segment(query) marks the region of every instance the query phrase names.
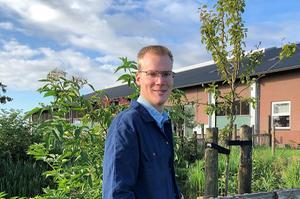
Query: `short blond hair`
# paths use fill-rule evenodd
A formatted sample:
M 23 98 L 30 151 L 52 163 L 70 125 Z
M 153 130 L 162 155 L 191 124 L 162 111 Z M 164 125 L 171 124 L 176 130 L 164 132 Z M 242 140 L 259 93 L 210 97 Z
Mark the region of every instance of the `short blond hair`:
M 172 53 L 167 47 L 159 45 L 149 45 L 144 47 L 138 52 L 137 57 L 138 68 L 140 69 L 141 60 L 142 60 L 146 53 L 152 53 L 161 56 L 163 56 L 168 55 L 171 60 L 173 64 L 173 57 Z

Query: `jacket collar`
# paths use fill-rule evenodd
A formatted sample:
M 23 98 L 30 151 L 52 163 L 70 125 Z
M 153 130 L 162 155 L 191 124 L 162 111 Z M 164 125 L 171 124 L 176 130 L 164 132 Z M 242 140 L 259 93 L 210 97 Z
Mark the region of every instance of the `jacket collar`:
M 143 119 L 144 121 L 149 122 L 156 122 L 155 120 L 146 109 L 145 107 L 144 107 L 139 103 L 135 100 L 132 100 L 131 103 L 131 107 L 138 110 L 141 114 L 140 115 Z

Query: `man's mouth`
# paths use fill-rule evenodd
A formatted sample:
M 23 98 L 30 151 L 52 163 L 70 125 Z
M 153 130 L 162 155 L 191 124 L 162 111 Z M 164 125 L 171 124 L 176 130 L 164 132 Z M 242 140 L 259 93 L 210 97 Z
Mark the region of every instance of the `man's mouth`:
M 155 92 L 159 94 L 164 94 L 168 91 L 167 90 L 161 89 L 157 90 L 152 90 Z

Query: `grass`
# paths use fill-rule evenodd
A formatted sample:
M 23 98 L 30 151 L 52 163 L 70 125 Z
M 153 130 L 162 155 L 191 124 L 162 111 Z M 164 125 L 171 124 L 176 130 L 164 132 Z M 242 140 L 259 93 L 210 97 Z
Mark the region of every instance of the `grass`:
M 288 149 L 276 149 L 275 155 L 273 156 L 270 148 L 265 147 L 253 148 L 252 159 L 252 192 L 271 191 L 277 189 L 300 188 L 300 150 Z M 186 186 L 183 192 L 186 192 L 187 198 L 195 198 L 195 196 L 203 195 L 204 189 L 204 160 L 198 160 L 188 169 Z M 230 195 L 237 194 L 238 186 L 238 174 L 239 160 L 240 156 L 238 147 L 232 147 L 230 158 L 229 171 L 230 169 L 229 184 L 229 188 L 228 192 Z M 218 180 L 219 192 L 220 196 L 224 193 L 225 185 L 225 168 L 226 156 L 219 154 L 218 174 L 219 176 Z
M 42 188 L 47 186 L 49 183 L 49 179 L 47 179 L 42 174 L 46 169 L 45 164 L 41 164 L 41 162 L 21 161 L 16 162 L 9 160 L 0 160 L 0 192 L 5 192 L 7 195 L 7 197 L 18 196 L 22 197 L 23 196 L 29 197 L 33 196 L 38 195 L 42 192 Z

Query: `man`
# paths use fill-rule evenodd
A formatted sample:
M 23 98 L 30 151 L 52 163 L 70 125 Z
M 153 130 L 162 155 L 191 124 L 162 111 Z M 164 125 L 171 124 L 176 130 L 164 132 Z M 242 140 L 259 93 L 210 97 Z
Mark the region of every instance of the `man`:
M 140 95 L 137 101 L 133 101 L 130 108 L 118 114 L 111 125 L 106 139 L 103 170 L 103 199 L 178 199 L 180 194 L 175 181 L 175 175 L 173 162 L 174 156 L 172 134 L 171 124 L 167 114 L 164 110 L 164 105 L 168 98 L 173 87 L 173 77 L 174 75 L 172 71 L 173 59 L 172 53 L 165 47 L 161 46 L 148 46 L 141 49 L 138 55 L 138 71 L 136 75 L 136 82 L 140 89 Z

